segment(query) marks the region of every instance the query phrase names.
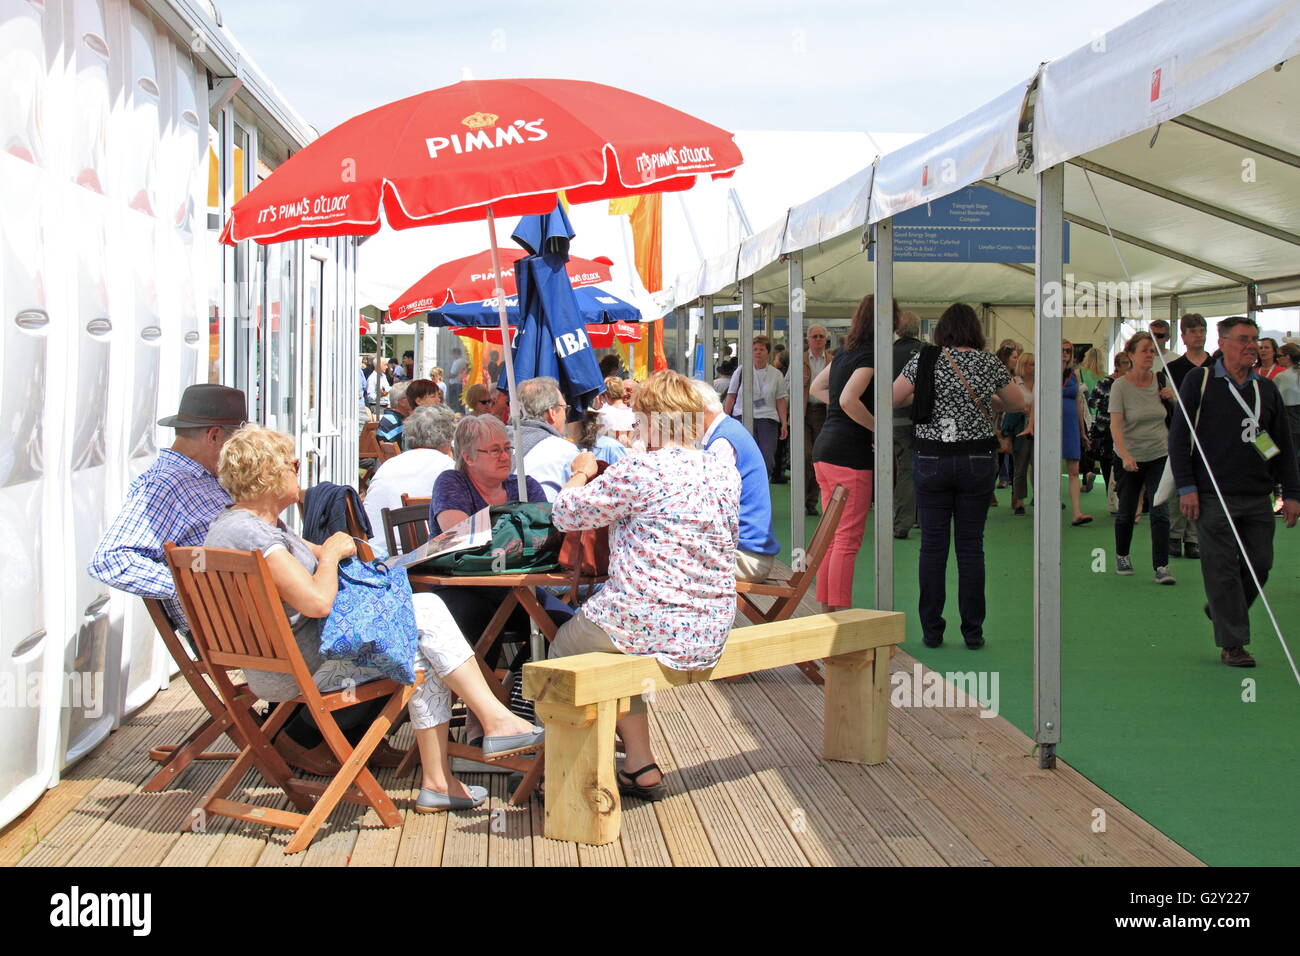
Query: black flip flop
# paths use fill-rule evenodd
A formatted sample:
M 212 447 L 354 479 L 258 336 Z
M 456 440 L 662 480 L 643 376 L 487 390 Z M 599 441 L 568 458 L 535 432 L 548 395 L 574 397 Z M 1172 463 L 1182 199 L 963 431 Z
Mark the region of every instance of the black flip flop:
M 622 770 L 617 771 L 616 778 L 619 791 L 622 795 L 635 797 L 648 801 L 657 801 L 667 795 L 667 789 L 662 779 L 662 771 L 656 763 L 652 763 L 632 773 Z M 635 780 L 643 774 L 652 770 L 660 772 L 662 781 L 650 787 L 638 785 Z
M 1093 522 L 1093 516 L 1084 516 L 1074 520 L 1070 523 L 1074 526 L 1081 526 Z

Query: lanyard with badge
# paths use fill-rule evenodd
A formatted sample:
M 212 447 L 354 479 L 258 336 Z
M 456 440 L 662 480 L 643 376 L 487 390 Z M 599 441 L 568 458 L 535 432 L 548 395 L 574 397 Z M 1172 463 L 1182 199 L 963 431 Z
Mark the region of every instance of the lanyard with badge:
M 1233 383 L 1229 379 L 1228 384 L 1229 391 L 1246 414 L 1241 424 L 1243 428 L 1241 438 L 1243 443 L 1252 444 L 1263 459 L 1267 461 L 1278 455 L 1280 450 L 1267 431 L 1260 427 L 1260 421 L 1262 405 L 1258 380 L 1254 381 L 1254 389 L 1255 407 L 1253 413 Z

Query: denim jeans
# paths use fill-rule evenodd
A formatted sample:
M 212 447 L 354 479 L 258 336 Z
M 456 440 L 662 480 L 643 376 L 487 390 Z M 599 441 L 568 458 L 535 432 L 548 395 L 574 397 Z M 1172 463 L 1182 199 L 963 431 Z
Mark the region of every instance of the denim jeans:
M 979 643 L 983 637 L 982 628 L 985 616 L 985 565 L 983 549 L 984 526 L 996 477 L 995 452 L 937 455 L 917 451 L 914 457 L 914 472 L 921 537 L 919 567 L 920 588 L 919 611 L 924 639 L 930 644 L 941 643 L 946 623 L 942 615 L 946 599 L 946 573 L 951 528 L 957 558 L 959 590 L 958 601 L 963 638 L 969 643 Z
M 1117 490 L 1119 498 L 1119 511 L 1115 519 L 1116 555 L 1130 556 L 1135 519 L 1141 493 L 1145 489 L 1150 518 L 1152 542 L 1152 569 L 1168 566 L 1170 526 L 1167 503 L 1158 506 L 1153 504 L 1167 457 L 1163 456 L 1152 461 L 1138 462 L 1138 471 L 1129 472 L 1120 467 L 1117 471 Z

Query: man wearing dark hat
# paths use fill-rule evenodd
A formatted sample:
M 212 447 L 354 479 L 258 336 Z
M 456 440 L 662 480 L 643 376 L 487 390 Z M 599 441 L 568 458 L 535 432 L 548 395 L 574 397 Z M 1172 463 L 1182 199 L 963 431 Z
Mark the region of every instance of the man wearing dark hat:
M 124 506 L 98 545 L 88 570 L 93 577 L 115 588 L 144 597 L 162 599 L 175 626 L 183 628 L 186 623 L 163 552 L 163 543 L 171 541 L 180 546 L 202 546 L 211 520 L 232 501 L 216 479 L 219 457 L 226 440 L 247 420 L 247 402 L 243 391 L 215 384 L 199 384 L 185 389 L 178 414 L 159 420 L 158 425 L 176 429 L 174 445 L 161 451 L 156 462 L 130 485 Z

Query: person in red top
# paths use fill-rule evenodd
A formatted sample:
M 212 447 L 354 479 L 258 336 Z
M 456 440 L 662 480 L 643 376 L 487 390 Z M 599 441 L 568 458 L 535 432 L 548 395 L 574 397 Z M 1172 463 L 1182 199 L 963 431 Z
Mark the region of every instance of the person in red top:
M 1278 347 L 1276 340 L 1272 338 L 1266 337 L 1260 339 L 1258 344 L 1259 360 L 1256 367 L 1258 374 L 1264 378 L 1272 380 L 1281 372 L 1283 367 L 1276 362 Z

